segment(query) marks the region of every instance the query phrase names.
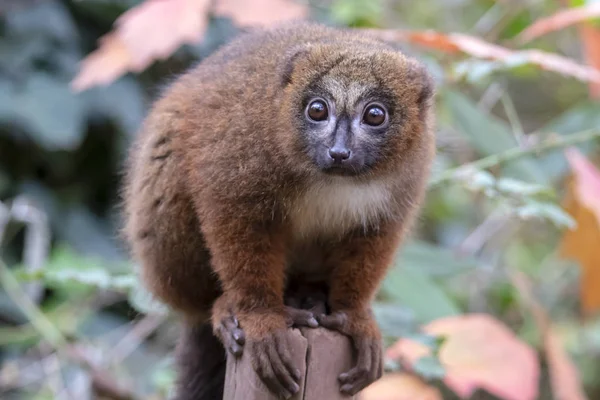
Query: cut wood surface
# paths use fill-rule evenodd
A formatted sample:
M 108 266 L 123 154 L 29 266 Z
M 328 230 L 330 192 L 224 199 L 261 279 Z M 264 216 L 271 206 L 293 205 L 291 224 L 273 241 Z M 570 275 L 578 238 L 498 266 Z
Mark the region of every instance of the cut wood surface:
M 349 339 L 338 333 L 319 328 L 320 329 L 293 329 L 289 331 L 289 341 L 293 360 L 295 364 L 302 372 L 302 379 L 300 383 L 300 391 L 290 399 L 294 400 L 352 400 L 357 398 L 342 395 L 339 390 L 338 375 L 352 368 L 352 347 Z M 233 356 L 228 355 L 224 400 L 280 400 L 271 393 L 256 374 L 245 352 L 242 357 L 236 360 Z

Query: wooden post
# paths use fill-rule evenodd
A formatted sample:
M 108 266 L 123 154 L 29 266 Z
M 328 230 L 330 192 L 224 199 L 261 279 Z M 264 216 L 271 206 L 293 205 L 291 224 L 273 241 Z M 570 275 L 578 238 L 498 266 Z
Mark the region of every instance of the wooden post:
M 292 355 L 295 365 L 301 370 L 302 376 L 299 392 L 290 399 L 295 400 L 352 400 L 357 398 L 342 395 L 339 390 L 340 386 L 337 378 L 339 374 L 348 370 L 352 367 L 352 347 L 349 339 L 343 335 L 321 328 L 313 329 L 303 328 L 302 330 L 294 329 L 289 331 L 289 340 Z M 223 400 L 278 400 L 259 379 L 250 363 L 245 352 L 241 359 L 236 360 L 233 356 L 228 355 L 225 388 Z

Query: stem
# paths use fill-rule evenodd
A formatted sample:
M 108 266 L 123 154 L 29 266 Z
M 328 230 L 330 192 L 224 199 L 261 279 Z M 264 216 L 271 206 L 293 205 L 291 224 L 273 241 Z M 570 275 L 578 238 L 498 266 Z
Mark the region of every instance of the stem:
M 12 301 L 18 306 L 28 319 L 33 327 L 39 332 L 41 336 L 51 344 L 57 350 L 63 349 L 68 345 L 67 341 L 58 328 L 56 328 L 53 324 L 28 297 L 3 261 L 0 259 L 0 283 Z
M 504 164 L 511 161 L 524 157 L 543 153 L 581 143 L 600 137 L 600 130 L 587 130 L 566 136 L 562 136 L 545 140 L 539 144 L 529 148 L 517 147 L 513 148 L 501 153 L 491 155 L 470 163 L 465 164 L 458 167 L 449 169 L 432 178 L 429 183 L 430 189 L 453 180 L 462 172 L 466 170 L 481 170 Z

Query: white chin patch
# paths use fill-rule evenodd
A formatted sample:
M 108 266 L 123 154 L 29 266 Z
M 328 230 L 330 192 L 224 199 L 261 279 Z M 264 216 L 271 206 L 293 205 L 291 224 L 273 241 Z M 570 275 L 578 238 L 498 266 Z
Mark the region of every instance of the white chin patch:
M 388 216 L 391 211 L 392 196 L 388 187 L 389 183 L 382 180 L 377 180 L 370 182 L 360 182 L 354 179 L 346 177 L 331 177 L 331 179 L 315 182 L 300 196 L 292 206 L 289 216 L 294 235 L 298 238 L 307 238 L 336 236 L 344 234 L 350 230 L 366 226 Z

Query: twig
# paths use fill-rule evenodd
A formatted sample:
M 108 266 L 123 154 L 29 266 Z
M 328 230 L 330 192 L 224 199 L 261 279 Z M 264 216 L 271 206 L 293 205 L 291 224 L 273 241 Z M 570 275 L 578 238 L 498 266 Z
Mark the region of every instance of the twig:
M 505 92 L 500 99 L 512 129 L 512 131 L 519 145 L 523 145 L 524 141 L 525 133 L 512 99 Z
M 465 254 L 474 255 L 479 252 L 488 241 L 493 237 L 505 226 L 508 221 L 507 217 L 503 215 L 496 209 L 464 239 L 458 248 L 459 254 Z
M 30 298 L 14 277 L 4 262 L 0 258 L 0 283 L 11 300 L 20 308 L 32 325 L 49 344 L 56 350 L 58 354 L 62 354 L 62 350 L 66 347 L 68 343 L 60 330 L 50 321 Z M 60 375 L 60 369 L 57 373 Z
M 40 334 L 46 340 L 56 349 L 64 348 L 67 344 L 67 341 L 59 329 L 55 327 L 53 323 L 47 318 L 31 300 L 23 290 L 8 268 L 0 258 L 0 283 L 11 300 L 17 305 Z
M 48 254 L 50 242 L 50 236 L 48 222 L 46 214 L 41 210 L 33 205 L 31 201 L 24 196 L 19 196 L 12 202 L 11 213 L 13 219 L 25 224 L 25 240 L 23 256 L 23 261 L 28 272 L 35 272 L 41 270 Z M 31 282 L 24 285 L 26 293 L 35 303 L 39 302 L 43 293 L 43 285 L 39 282 Z
M 129 331 L 113 348 L 107 357 L 109 365 L 121 363 L 150 335 L 163 323 L 166 317 L 162 315 L 147 315 L 136 323 L 134 325 Z
M 495 154 L 461 166 L 444 171 L 431 179 L 429 183 L 429 188 L 433 188 L 458 178 L 463 172 L 473 170 L 481 170 L 491 168 L 524 157 L 543 153 L 581 143 L 600 137 L 600 130 L 588 130 L 564 136 L 551 138 L 543 141 L 533 147 L 516 147 L 501 153 Z
M 53 364 L 49 369 L 46 363 L 41 364 L 47 373 L 56 366 L 55 376 L 61 376 L 59 356 L 73 361 L 89 371 L 92 378 L 92 385 L 96 391 L 117 400 L 128 400 L 137 399 L 136 394 L 127 388 L 118 386 L 117 379 L 108 372 L 100 368 L 83 355 L 71 350 L 71 346 L 58 328 L 47 318 L 20 284 L 3 261 L 0 258 L 0 284 L 4 289 L 11 300 L 18 306 L 28 319 L 30 325 L 24 326 L 33 328 L 39 335 L 49 343 L 56 352 L 52 357 Z M 47 254 L 49 233 L 45 214 L 34 208 L 28 202 L 18 199 L 10 210 L 0 201 L 0 242 L 2 241 L 6 225 L 11 217 L 27 225 L 26 248 L 24 256 L 28 265 L 34 269 L 40 269 Z M 55 385 L 51 385 L 52 391 L 61 393 L 57 398 L 70 394 L 62 381 L 57 381 Z
M 505 93 L 506 89 L 502 83 L 494 82 L 487 88 L 481 97 L 477 104 L 477 107 L 488 114 L 495 105 L 501 98 Z
M 116 400 L 140 400 L 141 398 L 130 388 L 123 386 L 120 381 L 108 371 L 98 367 L 85 351 L 79 347 L 75 346 L 71 346 L 67 348 L 69 357 L 90 372 L 92 380 L 92 386 L 95 392 L 106 397 Z
M 56 400 L 70 399 L 69 393 L 66 388 L 62 379 L 61 369 L 61 361 L 54 352 L 41 360 L 41 364 L 45 380 L 48 386 L 52 392 Z

